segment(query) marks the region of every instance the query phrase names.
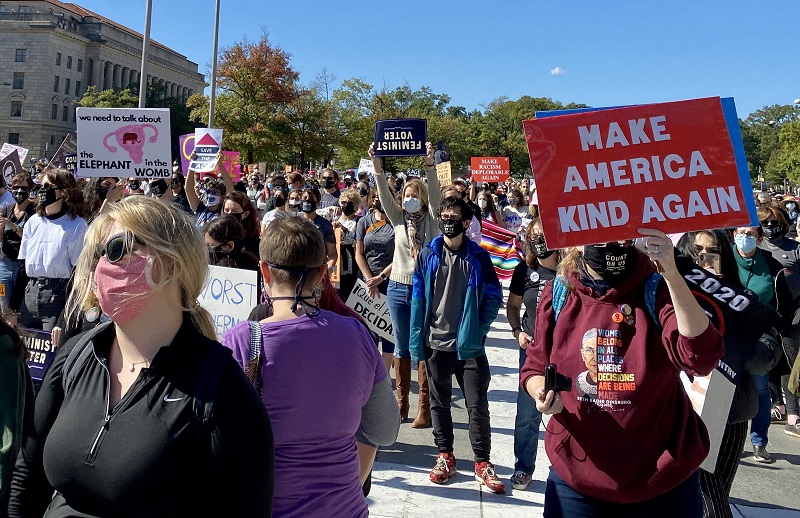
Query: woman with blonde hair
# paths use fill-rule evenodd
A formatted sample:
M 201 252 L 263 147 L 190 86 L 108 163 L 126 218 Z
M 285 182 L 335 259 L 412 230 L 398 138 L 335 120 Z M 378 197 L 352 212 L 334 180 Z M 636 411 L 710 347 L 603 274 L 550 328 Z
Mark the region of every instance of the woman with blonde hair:
M 368 152 L 374 164 L 375 177 L 380 203 L 387 218 L 395 230 L 395 246 L 392 268 L 387 289 L 387 297 L 395 341 L 395 367 L 398 404 L 402 420 L 408 419 L 411 375 L 410 333 L 411 329 L 411 299 L 414 269 L 418 254 L 433 238 L 441 234 L 436 217 L 442 199 L 439 182 L 434 165 L 434 150 L 429 141 L 426 148 L 427 185 L 418 179 L 413 179 L 405 183 L 401 190 L 400 203 L 396 200 L 383 172 L 381 160 L 374 156 L 373 145 Z M 424 362 L 418 362 L 419 404 L 417 416 L 412 424 L 414 428 L 428 427 L 431 423 L 428 384 Z
M 229 353 L 213 339 L 215 332 L 209 313 L 196 303 L 204 285 L 207 253 L 202 236 L 191 219 L 176 206 L 141 196 L 124 199 L 97 217 L 87 231 L 85 246 L 78 262 L 68 305 L 68 319 L 76 319 L 84 311 L 100 310 L 112 320 L 66 342 L 59 350 L 44 380 L 36 402 L 34 425 L 16 465 L 8 516 L 265 516 L 271 516 L 274 458 L 272 432 L 267 415 L 251 385 Z

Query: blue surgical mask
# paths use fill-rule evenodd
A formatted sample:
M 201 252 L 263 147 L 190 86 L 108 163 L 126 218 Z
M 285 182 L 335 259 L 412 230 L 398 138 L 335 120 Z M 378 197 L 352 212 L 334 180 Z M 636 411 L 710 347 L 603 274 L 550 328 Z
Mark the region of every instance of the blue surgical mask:
M 757 246 L 757 240 L 753 237 L 746 234 L 737 234 L 734 238 L 734 242 L 737 247 L 742 253 L 747 254 L 751 253 Z

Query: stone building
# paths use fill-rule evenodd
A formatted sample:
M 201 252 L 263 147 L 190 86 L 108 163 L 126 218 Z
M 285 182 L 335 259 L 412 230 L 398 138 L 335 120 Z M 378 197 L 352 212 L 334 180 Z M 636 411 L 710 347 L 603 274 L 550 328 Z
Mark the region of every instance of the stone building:
M 0 120 L 0 143 L 8 142 L 30 149 L 29 158 L 51 156 L 66 135 L 76 130 L 75 103 L 90 85 L 98 89 L 121 88 L 139 84 L 143 35 L 75 4 L 52 0 L 0 1 Z M 197 64 L 190 61 L 184 56 L 151 39 L 146 82 L 161 87 L 164 96 L 185 100 L 195 92 L 202 92 L 206 84 Z

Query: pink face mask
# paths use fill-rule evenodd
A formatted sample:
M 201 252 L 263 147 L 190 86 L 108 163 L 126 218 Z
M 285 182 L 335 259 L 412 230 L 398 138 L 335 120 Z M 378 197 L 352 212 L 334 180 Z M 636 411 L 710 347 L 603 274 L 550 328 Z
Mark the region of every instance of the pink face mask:
M 115 323 L 125 324 L 135 318 L 144 308 L 149 300 L 149 295 L 154 287 L 151 274 L 152 262 L 146 257 L 131 254 L 118 262 L 110 263 L 105 255 L 100 258 L 94 273 L 95 294 L 102 310 Z

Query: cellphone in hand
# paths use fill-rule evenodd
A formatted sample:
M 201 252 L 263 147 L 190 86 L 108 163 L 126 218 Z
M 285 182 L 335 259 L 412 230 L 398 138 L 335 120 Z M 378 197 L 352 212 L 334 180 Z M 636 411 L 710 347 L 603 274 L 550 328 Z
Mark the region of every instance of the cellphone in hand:
M 546 396 L 552 389 L 555 392 L 567 392 L 571 391 L 572 382 L 571 378 L 564 376 L 557 372 L 557 365 L 553 363 L 548 363 L 545 368 L 545 384 L 544 391 Z

